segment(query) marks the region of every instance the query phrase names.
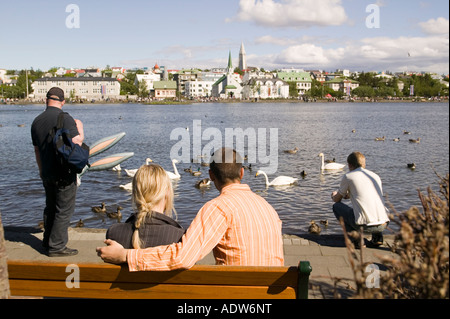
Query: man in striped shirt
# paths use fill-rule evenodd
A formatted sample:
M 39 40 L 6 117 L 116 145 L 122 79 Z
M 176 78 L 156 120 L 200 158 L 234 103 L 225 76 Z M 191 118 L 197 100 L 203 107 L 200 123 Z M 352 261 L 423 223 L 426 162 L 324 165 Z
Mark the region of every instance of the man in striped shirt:
M 276 211 L 266 200 L 252 192 L 248 185 L 240 184 L 244 173 L 241 156 L 234 150 L 226 148 L 222 148 L 213 155 L 210 167 L 210 177 L 221 194 L 203 206 L 182 238 L 181 242 L 170 245 L 144 249 L 125 249 L 119 244 L 110 240 L 105 241 L 106 247 L 97 248 L 98 255 L 106 262 L 117 264 L 128 263 L 129 271 L 164 271 L 178 269 L 187 269 L 206 256 L 212 249 L 217 265 L 274 266 L 284 266 L 284 260 L 281 227 L 282 223 Z

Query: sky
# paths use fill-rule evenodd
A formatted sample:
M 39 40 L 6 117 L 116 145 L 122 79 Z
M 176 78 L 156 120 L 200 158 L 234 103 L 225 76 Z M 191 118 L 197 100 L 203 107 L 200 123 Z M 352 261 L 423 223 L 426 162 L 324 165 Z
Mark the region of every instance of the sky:
M 34 69 L 47 70 L 53 67 L 78 68 L 116 66 L 127 68 L 153 67 L 156 63 L 169 69 L 185 69 L 195 67 L 203 69 L 226 67 L 230 50 L 233 57 L 233 64 L 237 67 L 240 45 L 244 42 L 248 66 L 260 67 L 270 70 L 285 68 L 332 71 L 339 69 L 348 69 L 352 71 L 379 72 L 422 71 L 449 74 L 449 0 L 220 0 L 166 0 L 162 1 L 146 0 L 45 0 L 22 0 L 12 1 L 0 0 L 0 69 Z

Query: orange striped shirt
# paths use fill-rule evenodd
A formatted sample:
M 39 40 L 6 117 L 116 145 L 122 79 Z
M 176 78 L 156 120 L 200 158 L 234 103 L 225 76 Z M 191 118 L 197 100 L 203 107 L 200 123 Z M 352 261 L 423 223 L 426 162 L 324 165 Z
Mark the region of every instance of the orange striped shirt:
M 205 257 L 212 249 L 217 265 L 270 266 L 284 266 L 284 259 L 281 228 L 282 223 L 273 207 L 264 199 L 251 191 L 250 186 L 243 184 L 232 184 L 223 188 L 220 195 L 203 206 L 182 238 L 181 242 L 170 245 L 137 250 L 133 249 L 127 251 L 127 260 L 130 271 L 145 271 L 149 270 L 162 271 L 177 269 L 187 269 L 193 266 L 196 262 Z

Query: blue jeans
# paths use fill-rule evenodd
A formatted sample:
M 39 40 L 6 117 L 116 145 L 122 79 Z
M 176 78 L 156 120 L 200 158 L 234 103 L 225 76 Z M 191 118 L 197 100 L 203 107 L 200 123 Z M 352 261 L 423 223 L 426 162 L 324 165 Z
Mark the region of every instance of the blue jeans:
M 68 228 L 70 224 L 70 220 L 75 210 L 75 206 L 77 187 L 76 182 L 71 182 L 63 185 L 53 182 L 43 181 L 46 195 L 46 206 L 44 212 L 44 227 L 43 246 L 48 248 L 49 253 L 61 251 L 66 248 L 66 245 L 68 241 Z
M 333 204 L 333 211 L 335 216 L 339 221 L 342 216 L 345 225 L 345 229 L 347 232 L 356 231 L 360 231 L 362 226 L 364 233 L 372 234 L 372 238 L 376 237 L 380 237 L 387 226 L 387 223 L 382 225 L 375 226 L 357 225 L 355 219 L 353 208 L 340 202 Z

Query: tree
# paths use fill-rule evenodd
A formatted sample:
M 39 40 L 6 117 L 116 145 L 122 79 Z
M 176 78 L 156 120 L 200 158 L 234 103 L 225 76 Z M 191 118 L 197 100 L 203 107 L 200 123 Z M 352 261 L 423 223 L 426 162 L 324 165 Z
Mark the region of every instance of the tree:
M 352 91 L 352 94 L 357 96 L 360 97 L 364 97 L 373 98 L 375 95 L 375 91 L 372 87 L 368 86 L 358 86 L 360 87 L 356 88 Z
M 295 82 L 288 82 L 289 86 L 289 96 L 292 98 L 298 98 L 299 96 L 299 94 L 297 88 L 297 83 Z
M 146 82 L 143 80 L 142 79 L 139 83 L 138 92 L 138 96 L 142 98 L 145 98 L 149 96 L 149 90 L 148 90 Z

